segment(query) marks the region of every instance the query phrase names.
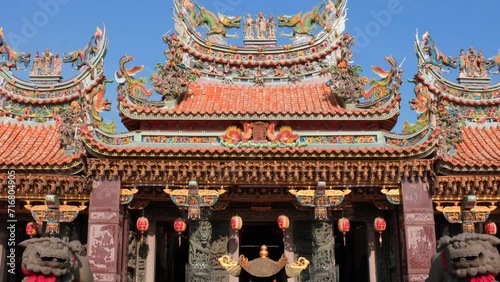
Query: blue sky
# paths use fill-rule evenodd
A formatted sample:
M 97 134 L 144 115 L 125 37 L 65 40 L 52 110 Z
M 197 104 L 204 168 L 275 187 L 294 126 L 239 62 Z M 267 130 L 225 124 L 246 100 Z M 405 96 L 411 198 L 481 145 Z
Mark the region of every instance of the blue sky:
M 173 31 L 172 10 L 172 0 L 15 0 L 2 3 L 3 14 L 0 21 L 10 45 L 21 51 L 34 53 L 48 48 L 54 53 L 62 53 L 82 48 L 94 32 L 96 27 L 105 23 L 110 41 L 108 52 L 105 62 L 105 73 L 110 80 L 118 67 L 118 60 L 125 55 L 134 55 L 135 59 L 130 65 L 145 65 L 146 69 L 138 75 L 149 77 L 156 63 L 164 61 L 163 51 L 167 47 L 160 38 L 165 32 Z M 408 100 L 414 97 L 412 84 L 405 81 L 416 74 L 417 66 L 413 46 L 417 27 L 421 36 L 427 30 L 436 41 L 440 51 L 449 56 L 458 56 L 460 49 L 474 46 L 477 51 L 481 49 L 487 58 L 494 56 L 500 47 L 500 38 L 497 34 L 500 1 L 496 0 L 469 1 L 435 0 L 350 0 L 348 4 L 348 19 L 346 31 L 354 35 L 357 42 L 355 49 L 354 63 L 363 66 L 364 75 L 375 78 L 370 68 L 374 64 L 388 69 L 388 64 L 382 59 L 391 54 L 399 63 L 406 57 L 403 67 L 404 72 L 403 97 L 401 113 L 395 132 L 400 132 L 404 119 L 415 123 L 417 116 L 409 107 Z M 210 10 L 228 15 L 245 15 L 249 13 L 255 15 L 261 10 L 268 15 L 291 14 L 310 9 L 322 0 L 301 1 L 297 0 L 197 0 Z M 106 97 L 113 102 L 113 108 L 111 112 L 104 114 L 105 121 L 114 120 L 121 125 L 118 115 L 115 85 L 109 85 Z M 75 75 L 70 70 L 70 65 L 65 65 L 65 76 Z M 240 30 L 240 39 L 231 44 L 242 44 L 242 30 Z M 20 77 L 27 77 L 26 72 L 17 72 Z M 124 126 L 119 126 L 118 131 L 125 131 Z M 500 80 L 498 76 L 491 79 L 495 82 Z M 280 39 L 281 43 L 288 43 L 287 39 Z M 451 77 L 456 77 L 456 71 Z

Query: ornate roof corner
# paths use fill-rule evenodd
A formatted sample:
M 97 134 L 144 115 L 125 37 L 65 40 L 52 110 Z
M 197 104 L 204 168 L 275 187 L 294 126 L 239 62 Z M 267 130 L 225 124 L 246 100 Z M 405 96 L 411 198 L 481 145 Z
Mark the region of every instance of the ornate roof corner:
M 402 82 L 402 70 L 397 64 L 393 57 L 387 57 L 384 59 L 391 64 L 391 69 L 386 71 L 379 67 L 372 67 L 372 70 L 382 78 L 378 81 L 373 78 L 370 82 L 367 77 L 362 77 L 359 73 L 363 70 L 360 66 L 348 64 L 352 56 L 351 46 L 354 42 L 352 36 L 349 40 L 343 41 L 341 51 L 336 65 L 331 66 L 330 70 L 331 78 L 327 83 L 331 88 L 333 95 L 341 100 L 344 106 L 354 108 L 356 103 L 363 108 L 372 107 L 377 104 L 381 104 L 381 102 L 389 100 L 393 97 L 400 96 L 400 89 Z M 369 88 L 365 89 L 366 84 L 369 84 Z M 368 102 L 359 102 L 363 100 Z

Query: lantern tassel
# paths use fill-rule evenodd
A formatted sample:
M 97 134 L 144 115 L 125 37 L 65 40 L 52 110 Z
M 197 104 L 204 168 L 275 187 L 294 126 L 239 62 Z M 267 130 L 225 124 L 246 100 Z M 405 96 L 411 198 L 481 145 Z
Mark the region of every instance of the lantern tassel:
M 380 236 L 379 234 L 379 239 L 380 247 L 382 247 L 382 241 L 383 243 L 382 238 L 382 232 L 379 232 Z
M 343 233 L 343 238 L 344 248 L 346 245 L 346 235 L 345 237 L 346 233 L 344 231 Z
M 178 243 L 179 249 L 181 246 L 181 242 L 182 242 L 181 238 L 181 234 L 179 232 L 178 239 Z

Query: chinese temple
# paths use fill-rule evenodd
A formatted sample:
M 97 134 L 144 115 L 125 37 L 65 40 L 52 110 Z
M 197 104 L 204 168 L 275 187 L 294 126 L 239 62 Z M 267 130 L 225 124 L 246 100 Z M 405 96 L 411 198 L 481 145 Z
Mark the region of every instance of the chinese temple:
M 154 66 L 156 73 L 147 79 L 140 74 L 144 67 L 134 65 L 134 56 L 123 56 L 117 66 L 107 62 L 106 67 L 117 69 L 112 79 L 104 76 L 105 58 L 109 36 L 104 25 L 97 28 L 79 51 L 54 53 L 48 49 L 32 54 L 12 49 L 0 28 L 0 271 L 3 281 L 21 281 L 27 272 L 21 272 L 22 248 L 16 250 L 16 275 L 8 275 L 9 236 L 8 227 L 15 222 L 18 243 L 31 237 L 59 237 L 83 242 L 95 281 L 221 281 L 225 282 L 274 281 L 318 282 L 351 281 L 426 281 L 438 237 L 465 232 L 496 234 L 496 224 L 500 219 L 496 206 L 500 198 L 500 83 L 491 83 L 500 70 L 500 54 L 484 54 L 471 47 L 447 57 L 438 46 L 430 32 L 416 34 L 414 47 L 418 62 L 414 78 L 408 82 L 414 84 L 414 93 L 401 93 L 403 65 L 390 56 L 380 59 L 381 65 L 366 73 L 352 61 L 355 38 L 346 32 L 347 0 L 325 1 L 293 15 L 252 15 L 232 16 L 217 14 L 191 0 L 173 0 L 174 31 L 161 36 L 166 45 L 165 61 Z M 416 124 L 405 123 L 402 134 L 392 132 L 399 118 L 402 95 L 412 96 L 411 107 L 419 116 Z M 117 133 L 115 121 L 105 121 L 101 113 L 110 110 L 114 96 L 126 132 Z M 65 67 L 77 70 L 72 78 L 62 76 Z M 29 70 L 29 80 L 18 77 L 19 70 Z M 243 44 L 231 45 L 239 32 Z

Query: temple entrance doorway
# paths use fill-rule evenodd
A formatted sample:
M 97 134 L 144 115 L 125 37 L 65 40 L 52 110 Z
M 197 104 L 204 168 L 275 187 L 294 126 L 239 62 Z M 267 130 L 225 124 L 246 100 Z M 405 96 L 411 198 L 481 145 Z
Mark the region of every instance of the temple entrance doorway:
M 239 233 L 239 254 L 244 255 L 250 260 L 252 260 L 259 257 L 260 247 L 265 244 L 269 253 L 268 257 L 274 261 L 278 261 L 284 253 L 283 232 L 278 227 L 275 221 L 271 222 L 245 222 L 244 226 Z M 268 278 L 259 278 L 251 275 L 242 269 L 239 279 L 239 282 L 286 282 L 287 278 L 283 268 L 278 274 Z
M 363 222 L 351 221 L 351 231 L 346 234 L 346 245 L 344 246 L 343 234 L 338 231 L 335 223 L 335 252 L 336 264 L 338 267 L 338 282 L 369 282 L 369 269 L 368 252 L 367 229 L 367 223 Z

